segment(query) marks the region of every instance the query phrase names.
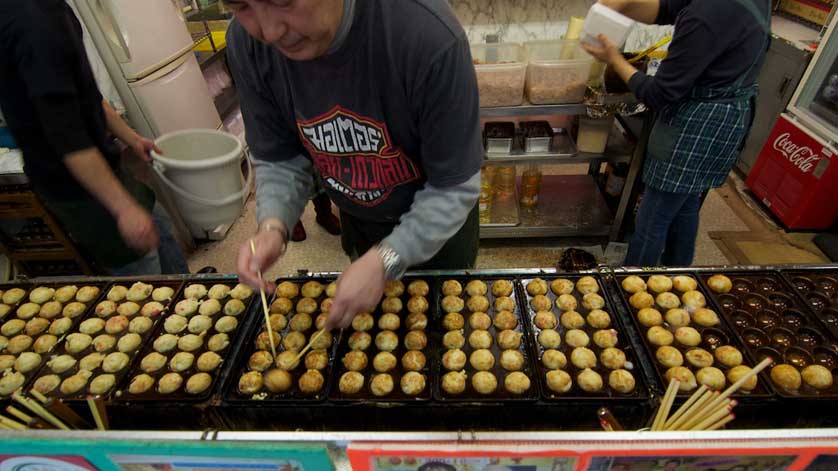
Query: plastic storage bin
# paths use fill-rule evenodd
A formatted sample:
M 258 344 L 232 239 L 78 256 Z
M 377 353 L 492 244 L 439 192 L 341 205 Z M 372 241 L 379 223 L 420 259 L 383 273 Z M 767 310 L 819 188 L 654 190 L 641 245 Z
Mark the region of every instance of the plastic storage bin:
M 615 118 L 611 117 L 596 119 L 590 118 L 583 116 L 579 116 L 579 126 L 577 140 L 577 148 L 579 152 L 595 153 L 600 154 L 605 151 L 612 126 Z
M 504 43 L 502 44 L 479 44 L 471 45 L 471 52 L 477 77 L 481 107 L 517 106 L 523 104 L 523 92 L 526 73 L 526 62 L 523 48 L 517 43 Z
M 529 62 L 527 67 L 526 92 L 529 101 L 534 104 L 564 104 L 581 102 L 584 97 L 591 68 L 593 61 L 593 57 L 586 53 L 577 41 L 535 41 L 526 43 L 526 51 Z

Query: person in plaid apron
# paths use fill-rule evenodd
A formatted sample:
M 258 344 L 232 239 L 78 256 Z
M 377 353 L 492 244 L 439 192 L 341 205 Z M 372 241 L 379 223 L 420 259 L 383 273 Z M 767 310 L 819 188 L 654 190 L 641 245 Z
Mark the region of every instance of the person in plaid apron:
M 665 24 L 674 22 L 675 28 L 667 59 L 663 61 L 656 76 L 650 77 L 634 68 L 604 35 L 599 38 L 603 45 L 583 45 L 588 52 L 609 65 L 626 81 L 631 91 L 657 115 L 648 143 L 643 178 L 646 188 L 636 219 L 636 228 L 624 263 L 628 266 L 689 266 L 693 259 L 703 193 L 724 183 L 737 158 L 752 123 L 757 87 L 755 82 L 770 40 L 770 0 L 601 0 L 604 4 L 641 22 Z

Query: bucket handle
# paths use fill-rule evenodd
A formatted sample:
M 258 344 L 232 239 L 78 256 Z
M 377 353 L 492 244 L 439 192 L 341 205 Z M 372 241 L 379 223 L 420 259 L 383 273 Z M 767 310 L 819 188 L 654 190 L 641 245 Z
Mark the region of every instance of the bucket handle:
M 253 167 L 249 154 L 245 151 L 245 158 L 247 163 L 248 173 L 247 181 L 241 190 L 235 193 L 218 200 L 214 199 L 209 199 L 189 193 L 176 185 L 164 175 L 165 166 L 158 161 L 152 161 L 152 167 L 160 179 L 173 191 L 178 195 L 191 202 L 202 205 L 219 207 L 227 205 L 237 201 L 241 201 L 244 195 L 248 194 L 251 189 L 253 181 Z

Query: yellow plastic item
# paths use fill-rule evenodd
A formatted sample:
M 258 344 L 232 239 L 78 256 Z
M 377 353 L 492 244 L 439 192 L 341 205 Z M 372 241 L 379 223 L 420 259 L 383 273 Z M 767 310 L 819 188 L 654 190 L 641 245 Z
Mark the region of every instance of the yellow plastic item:
M 216 50 L 220 50 L 226 46 L 226 31 L 212 31 L 211 33 L 213 41 L 215 44 Z M 198 52 L 213 52 L 212 45 L 210 42 L 209 38 L 206 37 L 200 41 L 193 47 L 193 51 Z

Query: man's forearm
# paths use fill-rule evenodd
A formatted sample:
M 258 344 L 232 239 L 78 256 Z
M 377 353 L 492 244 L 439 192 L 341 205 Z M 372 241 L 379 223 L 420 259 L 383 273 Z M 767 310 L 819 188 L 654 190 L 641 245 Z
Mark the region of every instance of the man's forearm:
M 65 155 L 63 162 L 76 180 L 92 195 L 115 217 L 127 209 L 137 206 L 138 204 L 123 186 L 97 148 L 93 147 Z
M 647 24 L 654 24 L 658 17 L 660 6 L 660 0 L 600 0 L 600 3 L 621 13 L 639 22 Z
M 269 161 L 253 156 L 253 165 L 255 174 L 256 190 L 257 219 L 260 229 L 265 225 L 274 222 L 281 222 L 287 232 L 299 219 L 307 203 L 312 188 L 312 163 L 302 155 L 298 155 L 292 159 L 280 161 Z
M 125 144 L 129 145 L 140 136 L 132 129 L 125 120 L 121 118 L 117 112 L 112 107 L 107 100 L 103 99 L 102 104 L 104 111 L 108 130 L 117 138 Z

